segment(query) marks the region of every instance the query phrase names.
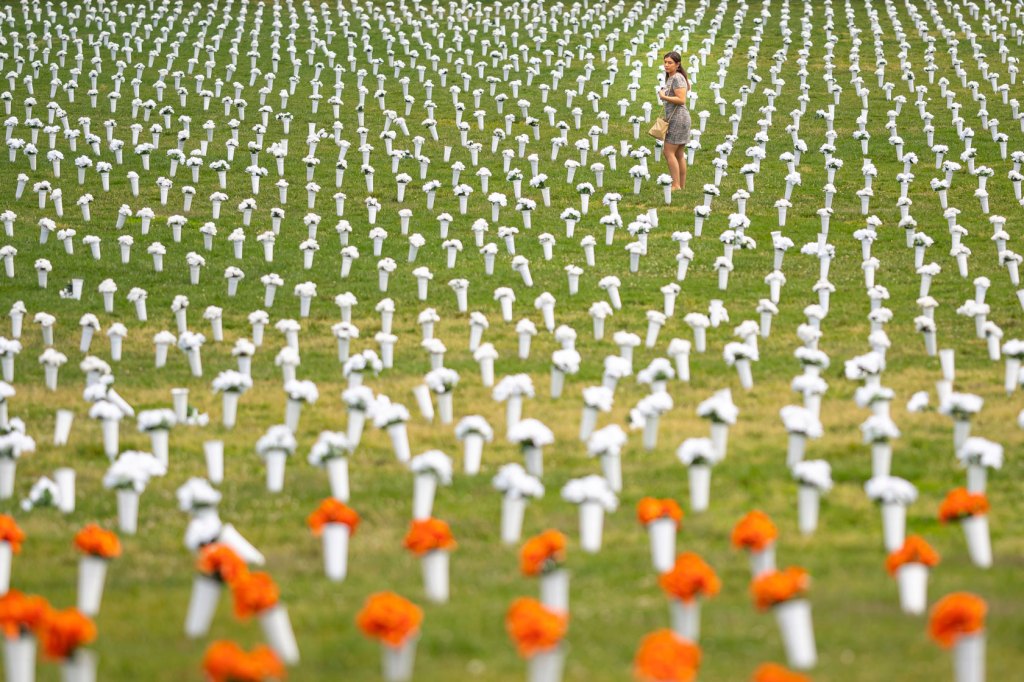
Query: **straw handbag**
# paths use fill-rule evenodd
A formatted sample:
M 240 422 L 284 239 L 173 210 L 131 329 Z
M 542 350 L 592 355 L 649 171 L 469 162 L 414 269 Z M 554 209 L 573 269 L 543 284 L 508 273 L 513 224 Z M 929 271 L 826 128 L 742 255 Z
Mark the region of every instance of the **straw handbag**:
M 669 123 L 668 120 L 663 117 L 659 116 L 648 132 L 649 135 L 657 140 L 664 141 L 667 133 Z

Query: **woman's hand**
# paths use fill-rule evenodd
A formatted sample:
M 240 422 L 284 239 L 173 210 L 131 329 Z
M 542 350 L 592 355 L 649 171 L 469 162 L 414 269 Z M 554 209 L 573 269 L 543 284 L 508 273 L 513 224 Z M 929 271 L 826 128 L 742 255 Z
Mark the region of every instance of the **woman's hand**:
M 664 101 L 668 100 L 667 99 L 666 91 L 663 89 L 658 91 L 658 96 L 660 100 Z

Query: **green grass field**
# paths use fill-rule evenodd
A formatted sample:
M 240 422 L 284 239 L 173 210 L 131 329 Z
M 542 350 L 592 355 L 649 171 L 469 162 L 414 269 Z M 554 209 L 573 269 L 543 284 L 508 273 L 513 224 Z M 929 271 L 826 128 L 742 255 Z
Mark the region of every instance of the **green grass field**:
M 207 641 L 188 641 L 181 630 L 194 571 L 174 493 L 189 477 L 204 475 L 203 440 L 224 439 L 227 465 L 220 512 L 264 552 L 298 636 L 303 662 L 289 674 L 295 680 L 379 680 L 379 647 L 358 632 L 354 616 L 369 593 L 393 589 L 425 607 L 415 679 L 522 680 L 526 671 L 504 631 L 504 612 L 516 596 L 536 594 L 536 582 L 519 575 L 517 552 L 498 543 L 500 496 L 489 483 L 500 464 L 520 460 L 517 447 L 504 441 L 504 407 L 491 399 L 468 348 L 468 315 L 458 313 L 448 278 L 469 279 L 469 309 L 485 312 L 492 324 L 484 336 L 501 354 L 495 374 L 530 373 L 538 390 L 523 411 L 552 427 L 557 443 L 545 450 L 545 497 L 527 507 L 524 537 L 554 527 L 570 535 L 571 612 L 565 680 L 626 680 L 641 636 L 668 625 L 668 606 L 650 566 L 647 534 L 635 518 L 636 503 L 646 495 L 687 501 L 686 471 L 673 454 L 683 438 L 707 435 L 694 407 L 718 389 L 729 387 L 740 410 L 726 460 L 714 472 L 711 509 L 683 520 L 677 548 L 701 553 L 723 579 L 722 593 L 703 608 L 701 681 L 747 680 L 759 662 L 785 660 L 774 619 L 751 604 L 747 558 L 728 544 L 732 525 L 751 508 L 764 509 L 779 525 L 778 562 L 808 569 L 820 661 L 811 677 L 820 682 L 951 680 L 951 658 L 928 639 L 925 620 L 900 614 L 895 584 L 884 569 L 880 514 L 862 492 L 871 461 L 857 427 L 870 413 L 857 407 L 841 361 L 868 351 L 868 307 L 860 267 L 860 143 L 851 138 L 860 106 L 849 79 L 851 33 L 837 3 L 834 75 L 844 90 L 835 122 L 839 175 L 829 242 L 837 247 L 830 278 L 836 287 L 820 347 L 832 358 L 822 416 L 826 436 L 808 446 L 808 457 L 829 460 L 835 481 L 816 534 L 804 539 L 796 527 L 796 487 L 785 465 L 786 436 L 777 411 L 800 400 L 788 387 L 801 368 L 793 356 L 804 307 L 816 301 L 817 262 L 798 248 L 816 238 L 825 174 L 818 148 L 826 127 L 813 113 L 832 101 L 822 82 L 826 18 L 820 5 L 810 2 L 809 102 L 799 133 L 808 145 L 785 233 L 798 245 L 785 257 L 786 284 L 770 338 L 761 339 L 754 389 L 746 393 L 720 355 L 736 324 L 756 317 L 772 262 L 771 237 L 787 171 L 777 156 L 791 149 L 788 112 L 798 106 L 801 3 L 790 3 L 792 36 L 765 160 L 747 209 L 757 250 L 738 252 L 727 292 L 718 291 L 714 263 L 753 135 L 773 53 L 783 47 L 778 2 L 771 4 L 756 67 L 764 81 L 747 104 L 725 179 L 671 318 L 654 349 L 637 348 L 636 368 L 664 354 L 672 337 L 692 338 L 681 317 L 723 298 L 732 321 L 708 332 L 708 353 L 692 357 L 692 381 L 669 383 L 675 407 L 662 419 L 658 448 L 647 454 L 635 432 L 623 454 L 624 486 L 618 511 L 606 519 L 603 551 L 588 556 L 578 549 L 576 509 L 557 494 L 568 479 L 600 471 L 577 437 L 581 388 L 600 383 L 603 357 L 617 352 L 610 335 L 620 328 L 644 335 L 647 310 L 661 308 L 660 288 L 676 277 L 674 230 L 691 230 L 702 184 L 712 182 L 715 149 L 732 131 L 711 100 L 716 63 L 734 30 L 737 41 L 722 94 L 731 103 L 743 83 L 759 2 L 740 18 L 730 2 L 705 67 L 695 76 L 698 110 L 713 111 L 683 192 L 667 207 L 653 178 L 666 167 L 650 158 L 652 177 L 635 196 L 623 157 L 569 241 L 558 214 L 579 201 L 562 168 L 571 145 L 553 163 L 538 85 L 551 82 L 548 67 L 527 88 L 525 72 L 497 84 L 517 120 L 502 148 L 515 149 L 514 135 L 527 131 L 506 81 L 517 77 L 541 124 L 541 141 L 529 143 L 551 185 L 551 208 L 539 206 L 516 246 L 530 260 L 535 286 L 527 290 L 502 247 L 491 278 L 472 244 L 471 222 L 491 214 L 466 150 L 459 146 L 451 97 L 430 69 L 440 142 L 425 141 L 431 178 L 443 182 L 433 212 L 427 210 L 414 161 L 401 164 L 415 179 L 400 206 L 379 132 L 383 119 L 367 75 L 366 117 L 387 255 L 399 262 L 387 294 L 397 303 L 395 368 L 367 381 L 373 389 L 409 406 L 412 453 L 438 448 L 462 462 L 453 428 L 419 418 L 411 391 L 429 368 L 415 316 L 429 304 L 442 316 L 435 334 L 448 346 L 445 364 L 462 374 L 455 396 L 455 417 L 482 413 L 496 429 L 480 474 L 439 490 L 434 515 L 449 522 L 460 545 L 452 558 L 450 604 L 425 604 L 418 560 L 401 548 L 410 515 L 413 477 L 395 460 L 386 433 L 368 428 L 351 464 L 352 501 L 364 520 L 352 542 L 348 580 L 334 585 L 323 577 L 320 540 L 311 537 L 304 520 L 328 491 L 325 475 L 304 460 L 319 431 L 344 429 L 343 379 L 330 326 L 339 319 L 333 296 L 347 290 L 357 295 L 355 350 L 376 349 L 378 286 L 359 168 L 356 75 L 346 71 L 340 121 L 351 144 L 343 189 L 359 258 L 349 279 L 341 280 L 333 200 L 335 148 L 329 138 L 318 146 L 320 248 L 313 270 L 303 270 L 298 244 L 305 239 L 304 144 L 308 121 L 330 132 L 333 73 L 325 69 L 319 113 L 309 113 L 311 67 L 304 64 L 288 109 L 294 114 L 285 171 L 291 187 L 273 264 L 265 263 L 255 235 L 270 228 L 269 210 L 278 205 L 270 155 L 242 261 L 235 261 L 226 237 L 242 220 L 233 206 L 250 195 L 246 145 L 259 118 L 256 85 L 242 95 L 249 101 L 213 252 L 204 252 L 198 227 L 208 220 L 217 174 L 204 167 L 196 184 L 181 167 L 164 207 L 154 180 L 169 173 L 166 155 L 178 126 L 166 131 L 146 173 L 130 146 L 131 84 L 125 81 L 116 115 L 106 107 L 114 59 L 104 50 L 98 108 L 90 108 L 84 72 L 73 104 L 57 95 L 71 122 L 88 115 L 98 135 L 111 117 L 127 148 L 105 194 L 94 171 L 78 187 L 72 154 L 62 138 L 63 177 L 52 179 L 41 134 L 39 168 L 32 174 L 24 157 L 0 165 L 0 208 L 15 211 L 16 277 L 0 283 L 0 310 L 17 300 L 58 317 L 55 347 L 69 356 L 56 393 L 44 389 L 40 331 L 27 319 L 10 412 L 24 419 L 39 449 L 19 462 L 15 498 L 0 504 L 29 534 L 13 570 L 12 587 L 73 606 L 77 560 L 71 537 L 87 521 L 116 527 L 115 495 L 100 484 L 108 463 L 82 397 L 78 320 L 85 311 L 129 327 L 122 362 L 113 363 L 117 389 L 138 409 L 170 406 L 172 387 L 189 387 L 191 404 L 210 415 L 211 426 L 171 431 L 171 470 L 143 493 L 138 536 L 123 538 L 125 553 L 110 568 L 96 646 L 102 680 L 200 680 L 200 661 L 211 639 L 232 638 L 249 647 L 262 639 L 257 623 L 236 621 L 225 596 Z M 867 8 L 853 3 L 865 87 L 870 88 L 870 157 L 878 169 L 871 211 L 884 221 L 874 251 L 894 315 L 884 384 L 896 391 L 892 414 L 904 435 L 895 445 L 893 473 L 917 484 L 921 497 L 908 511 L 908 531 L 924 535 L 943 556 L 931 577 L 930 600 L 964 589 L 988 600 L 988 679 L 1015 679 L 1024 635 L 1024 542 L 1020 535 L 1020 395 L 1004 396 L 1002 362 L 990 362 L 970 320 L 954 314 L 974 286 L 958 276 L 942 212 L 927 180 L 939 176 L 900 69 L 892 22 L 878 3 L 887 78 L 909 99 L 898 120 L 899 133 L 920 159 L 910 191 L 919 228 L 936 240 L 927 257 L 944 268 L 933 284 L 940 348 L 956 348 L 957 389 L 986 398 L 973 432 L 1005 445 L 1008 463 L 988 482 L 995 566 L 986 572 L 971 566 L 960 528 L 938 523 L 937 505 L 964 478 L 952 451 L 952 421 L 935 413 L 907 414 L 906 398 L 942 378 L 914 326 L 918 280 L 898 222 L 896 173 L 902 172 L 884 127 L 891 104 L 877 84 Z M 256 388 L 243 396 L 235 430 L 220 428 L 220 399 L 209 386 L 218 371 L 233 368 L 232 343 L 251 334 L 246 315 L 263 306 L 261 274 L 284 277 L 270 320 L 299 317 L 292 286 L 309 279 L 319 285 L 310 318 L 302 320 L 300 377 L 317 382 L 321 400 L 304 411 L 283 494 L 268 495 L 254 443 L 269 425 L 283 422 L 285 398 L 273 358 L 285 339 L 270 327 L 252 365 Z M 552 334 L 537 335 L 529 361 L 517 360 L 514 325 L 503 324 L 492 291 L 502 285 L 517 290 L 516 316 L 541 322 L 532 300 L 545 290 L 557 297 L 556 322 L 575 327 L 584 364 L 558 401 L 547 397 Z M 965 168 L 948 194 L 969 234 L 971 276 L 990 276 L 991 317 L 1009 339 L 1021 334 L 1021 306 L 997 255 Z M 167 368 L 154 371 L 152 336 L 175 325 L 169 303 L 179 293 L 190 297 L 189 326 L 211 337 L 201 313 L 208 304 L 224 307 L 225 341 L 203 347 L 204 377 L 192 379 L 184 354 L 172 348 Z M 983 164 L 992 167 L 991 213 L 1007 216 L 1011 235 L 1022 214 L 1006 176 L 1011 166 L 975 117 L 980 106 L 955 78 L 944 41 L 935 27 L 937 73 L 951 79 Z M 600 195 L 620 191 L 623 219 L 657 207 L 660 222 L 637 274 L 629 274 L 626 231 L 604 247 Z M 35 480 L 68 465 L 78 472 L 78 510 L 68 517 L 46 508 L 23 514 L 18 504 Z M 242 6 L 249 9 L 235 80 L 248 84 L 248 36 L 257 7 L 265 7 L 258 68 L 269 72 L 273 4 L 246 2 L 232 8 L 214 73 L 221 78 Z M 907 50 L 935 118 L 935 142 L 962 149 L 943 101 L 922 70 L 924 47 L 903 4 L 893 8 L 907 33 Z M 65 216 L 57 225 L 78 230 L 74 257 L 53 237 L 40 247 L 36 222 L 54 211 L 38 209 L 30 183 L 46 179 L 64 190 Z M 207 119 L 216 125 L 207 161 L 224 158 L 228 119 L 217 99 L 204 112 L 190 76 L 188 104 L 181 108 L 170 82 L 164 102 L 192 118 L 192 150 Z M 612 115 L 600 145 L 639 144 L 614 102 L 628 96 L 629 70 L 623 57 L 635 24 L 614 45 L 619 71 L 601 108 Z M 475 69 L 472 87 L 484 87 L 485 130 L 477 130 L 469 93 L 462 98 L 494 190 L 512 195 L 489 137 L 502 120 Z M 621 276 L 624 307 L 608 320 L 605 341 L 594 341 L 587 309 L 606 295 L 596 285 L 608 273 Z M 123 230 L 136 238 L 130 267 L 119 264 L 114 220 L 121 203 L 157 212 L 149 238 L 134 217 Z M 467 166 L 462 181 L 475 187 L 468 214 L 459 216 L 442 145 Z M 578 295 L 570 297 L 563 266 L 584 263 L 579 238 L 597 236 L 597 267 L 585 269 Z M 434 213 L 454 214 L 451 234 L 467 246 L 454 270 L 447 270 Z M 627 379 L 618 386 L 614 410 L 599 423 L 623 423 L 646 389 Z M 428 239 L 415 264 L 408 264 L 396 211 L 411 208 L 411 229 Z M 181 243 L 173 243 L 165 218 L 181 212 L 181 186 L 198 190 Z M 985 84 L 989 115 L 1000 119 L 1013 151 L 1022 139 L 1010 110 Z M 76 421 L 67 447 L 51 446 L 55 409 L 74 409 Z M 414 69 L 405 69 L 416 104 L 407 122 L 417 135 L 426 97 Z M 435 273 L 427 304 L 417 301 L 411 270 L 423 264 Z M 134 285 L 148 290 L 149 322 L 139 323 L 125 295 Z M 679 26 L 663 41 L 657 23 L 639 42 L 664 53 L 680 40 Z M 114 314 L 104 314 L 96 286 L 108 276 L 119 284 Z M 200 286 L 190 286 L 184 255 L 193 250 L 207 257 Z M 637 115 L 659 72 L 658 60 L 643 71 L 641 92 L 626 114 Z M 246 273 L 236 298 L 227 298 L 222 272 L 234 264 Z M 49 289 L 38 289 L 31 266 L 38 257 L 53 261 Z M 39 20 L 29 29 L 17 7 L 4 35 L 44 33 Z M 167 247 L 164 273 L 155 273 L 145 247 L 156 239 Z M 74 276 L 86 280 L 81 302 L 58 298 L 58 290 Z M 122 449 L 148 449 L 148 438 L 123 422 Z M 388 109 L 401 109 L 401 91 L 386 60 Z M 37 116 L 46 120 L 47 66 L 36 80 Z M 199 28 L 187 30 L 175 68 L 185 70 Z M 160 59 L 142 74 L 142 99 L 153 97 Z M 543 261 L 537 235 L 548 230 L 557 238 L 553 260 Z M 94 262 L 80 239 L 88 233 L 102 237 L 103 259 Z M 691 52 L 708 36 L 713 10 L 690 33 Z M 487 237 L 498 245 L 497 225 L 523 225 L 510 204 Z M 86 224 L 73 201 L 86 190 L 96 197 Z M 387 60 L 387 44 L 372 20 L 372 56 Z M 334 11 L 337 61 L 347 67 L 344 32 Z M 972 79 L 981 77 L 961 31 L 960 55 Z M 580 96 L 584 125 L 568 132 L 572 143 L 596 121 Z M 558 86 L 572 88 L 585 63 L 576 58 Z M 297 56 L 311 45 L 298 4 Z M 24 122 L 25 85 L 18 80 L 12 113 Z M 125 175 L 133 169 L 142 176 L 140 197 L 131 197 Z M 1001 74 L 995 43 L 983 33 L 977 39 Z M 548 103 L 570 124 L 564 96 L 555 90 Z M 13 199 L 17 174 L 32 178 L 21 202 Z M 87 46 L 97 29 L 69 16 Z M 598 55 L 588 92 L 608 76 Z M 106 335 L 98 335 L 91 350 L 109 361 Z M 284 137 L 272 115 L 264 146 Z M 39 680 L 57 680 L 57 667 L 41 663 Z M 561 30 L 552 28 L 541 48 L 554 50 Z M 553 23 L 567 7 L 543 2 Z M 470 20 L 470 25 L 497 45 L 503 39 Z M 291 69 L 280 68 L 273 91 L 283 88 Z M 944 5 L 937 10 L 949 28 L 958 26 Z M 438 41 L 425 22 L 422 40 Z M 72 44 L 61 79 L 74 64 Z M 584 166 L 575 182 L 594 180 Z M 512 162 L 530 177 L 525 157 Z

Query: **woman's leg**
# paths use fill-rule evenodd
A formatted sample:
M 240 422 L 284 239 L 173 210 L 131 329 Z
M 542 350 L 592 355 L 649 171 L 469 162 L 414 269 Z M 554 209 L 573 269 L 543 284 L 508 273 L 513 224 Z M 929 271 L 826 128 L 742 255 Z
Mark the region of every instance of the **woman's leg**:
M 664 148 L 664 154 L 673 181 L 671 189 L 678 189 L 680 186 L 680 171 L 677 154 L 680 146 L 675 144 L 665 143 Z
M 687 171 L 686 149 L 685 145 L 678 145 L 676 151 L 676 159 L 679 170 L 679 188 L 684 190 L 686 181 Z

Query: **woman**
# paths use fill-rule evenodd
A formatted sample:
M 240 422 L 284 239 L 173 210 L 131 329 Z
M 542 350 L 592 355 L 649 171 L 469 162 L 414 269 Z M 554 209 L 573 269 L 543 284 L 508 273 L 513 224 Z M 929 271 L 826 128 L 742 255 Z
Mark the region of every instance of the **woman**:
M 687 174 L 686 147 L 690 137 L 691 122 L 690 115 L 686 107 L 686 96 L 690 87 L 689 79 L 681 63 L 681 56 L 675 51 L 666 54 L 664 58 L 665 86 L 659 93 L 659 97 L 665 104 L 664 118 L 669 122 L 664 143 L 664 152 L 673 180 L 672 191 L 684 189 Z

